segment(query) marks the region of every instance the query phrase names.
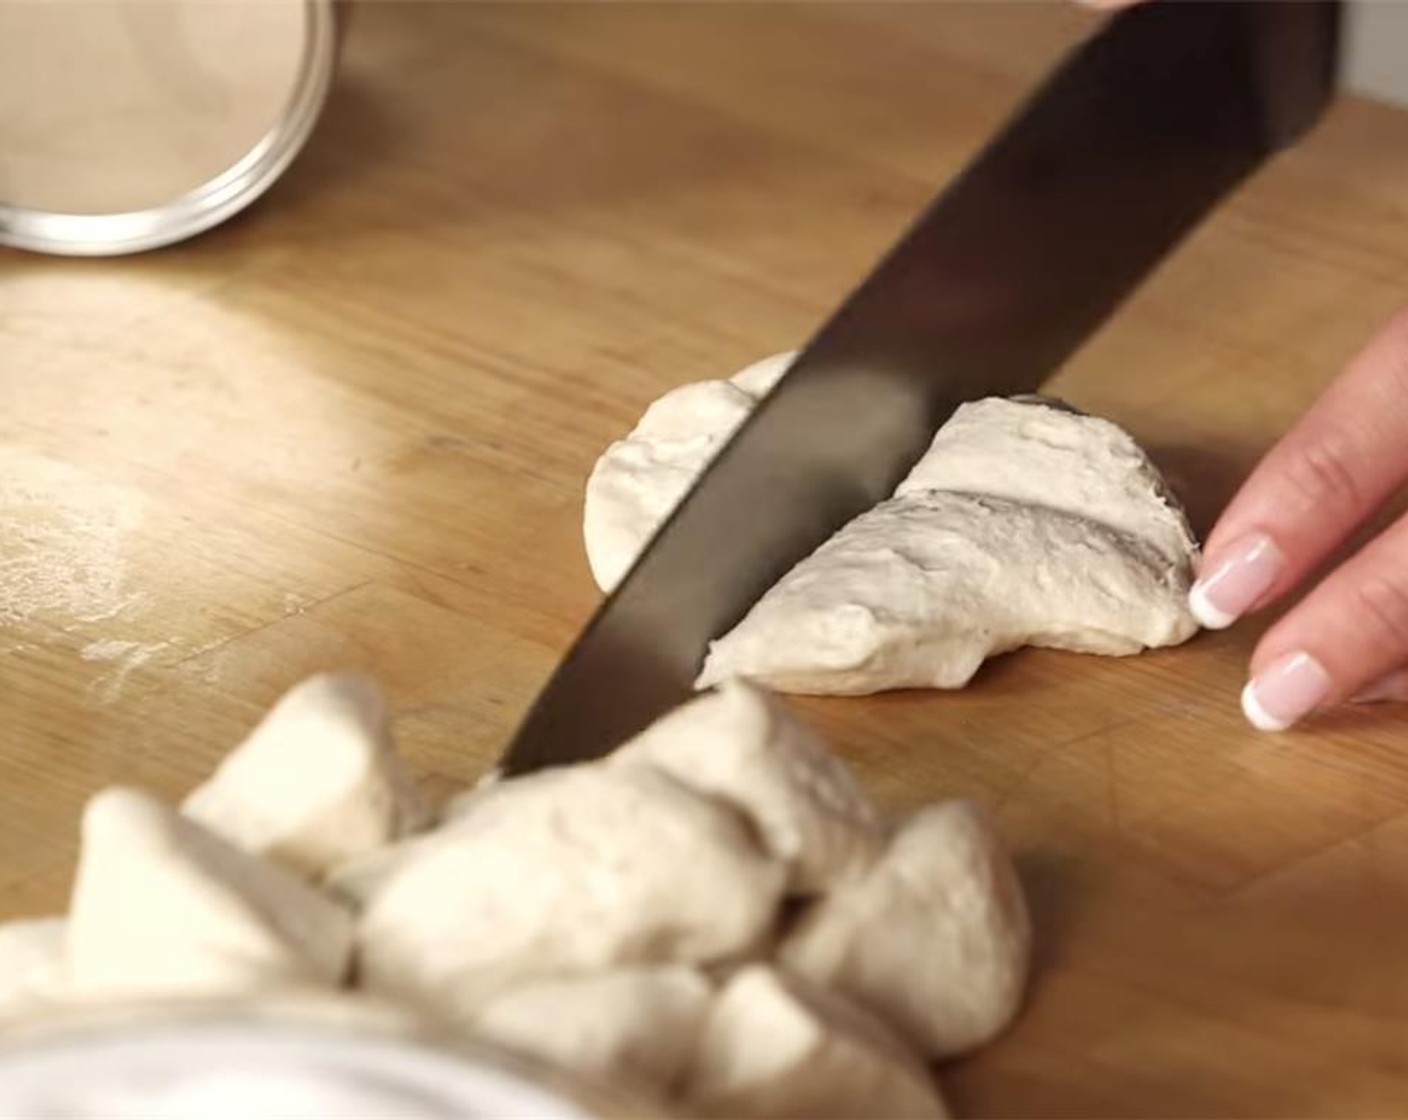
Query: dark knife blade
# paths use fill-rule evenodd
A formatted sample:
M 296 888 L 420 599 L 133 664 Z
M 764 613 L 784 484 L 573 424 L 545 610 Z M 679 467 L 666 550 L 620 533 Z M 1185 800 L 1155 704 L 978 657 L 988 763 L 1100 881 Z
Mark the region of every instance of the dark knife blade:
M 709 641 L 727 631 L 774 582 L 846 522 L 885 498 L 926 448 L 935 430 L 963 400 L 1037 389 L 1179 240 L 1272 152 L 1298 138 L 1321 114 L 1334 88 L 1340 6 L 1332 0 L 1241 0 L 1219 4 L 1158 0 L 1118 16 L 1066 60 L 1008 125 L 943 193 L 806 347 L 784 378 L 724 448 L 562 662 L 511 743 L 502 765 L 510 773 L 601 756 L 688 695 Z

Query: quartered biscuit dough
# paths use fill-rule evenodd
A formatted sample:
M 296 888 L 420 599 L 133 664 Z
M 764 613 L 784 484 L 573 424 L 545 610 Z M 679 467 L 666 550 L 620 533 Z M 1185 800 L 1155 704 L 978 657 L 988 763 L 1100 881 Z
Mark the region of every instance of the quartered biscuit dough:
M 907 687 L 961 688 L 986 658 L 1027 644 L 1119 656 L 1185 641 L 1197 628 L 1185 602 L 1197 556 L 1196 539 L 1156 469 L 1127 433 L 1108 421 L 1038 398 L 978 400 L 958 408 L 891 499 L 852 521 L 779 581 L 733 631 L 714 642 L 698 683 L 701 687 L 740 676 L 782 691 L 855 694 Z M 613 578 L 598 581 L 609 587 L 625 570 L 752 405 L 730 381 L 684 386 L 656 403 L 632 435 L 606 453 L 589 485 L 585 531 L 589 555 L 610 554 Z M 637 511 L 606 533 L 604 509 Z M 728 420 L 705 402 L 731 393 Z M 604 504 L 599 482 L 605 479 L 614 497 Z M 783 369 L 793 355 L 780 355 L 770 367 Z

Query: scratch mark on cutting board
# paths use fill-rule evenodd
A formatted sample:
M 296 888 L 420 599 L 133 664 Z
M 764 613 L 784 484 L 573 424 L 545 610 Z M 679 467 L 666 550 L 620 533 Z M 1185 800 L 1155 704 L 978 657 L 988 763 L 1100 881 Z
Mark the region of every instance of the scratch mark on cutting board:
M 1104 745 L 1104 757 L 1108 786 L 1108 806 L 1112 830 L 1118 836 L 1122 831 L 1119 794 L 1113 743 L 1107 741 Z
M 1062 751 L 1092 739 L 1102 736 L 1139 721 L 1130 719 L 1117 721 L 1083 733 L 1048 744 L 1040 749 L 1030 763 L 1007 789 L 1000 792 L 992 803 L 992 808 L 995 813 L 1017 798 L 1031 782 L 1045 764 Z

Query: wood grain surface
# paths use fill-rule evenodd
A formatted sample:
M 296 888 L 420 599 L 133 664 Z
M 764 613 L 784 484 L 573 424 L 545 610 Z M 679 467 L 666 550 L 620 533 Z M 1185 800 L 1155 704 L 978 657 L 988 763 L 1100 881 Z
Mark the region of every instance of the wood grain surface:
M 83 800 L 107 782 L 137 783 L 175 797 L 202 777 L 284 687 L 316 669 L 356 666 L 386 683 L 404 748 L 434 793 L 456 790 L 483 770 L 597 599 L 578 538 L 582 484 L 596 454 L 665 389 L 797 344 L 1093 15 L 1037 4 L 592 5 L 394 4 L 357 11 L 337 92 L 307 155 L 253 212 L 194 243 L 146 257 L 104 262 L 0 256 L 0 913 L 43 912 L 63 905 Z M 968 691 L 801 703 L 892 810 L 955 794 L 993 805 L 1019 854 L 1039 921 L 1040 964 L 1026 1015 L 1002 1041 L 946 1073 L 959 1114 L 1049 1116 L 1404 1115 L 1408 1101 L 1408 722 L 1388 707 L 1335 714 L 1279 738 L 1243 725 L 1235 704 L 1256 626 L 1132 660 L 1024 652 L 988 667 Z M 1282 159 L 1228 204 L 1053 382 L 1054 390 L 1129 427 L 1167 466 L 1203 529 L 1249 467 L 1408 290 L 1408 116 L 1347 100 L 1307 145 Z

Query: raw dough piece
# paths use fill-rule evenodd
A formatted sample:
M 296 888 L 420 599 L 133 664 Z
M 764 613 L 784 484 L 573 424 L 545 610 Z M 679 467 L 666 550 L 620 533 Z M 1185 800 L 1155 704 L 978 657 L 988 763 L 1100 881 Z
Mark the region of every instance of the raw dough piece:
M 885 842 L 876 813 L 844 764 L 776 699 L 749 684 L 726 682 L 719 692 L 699 698 L 666 715 L 611 756 L 611 765 L 651 765 L 702 794 L 722 798 L 751 819 L 772 855 L 789 866 L 791 893 L 815 893 L 870 866 Z
M 958 493 L 923 491 L 887 501 L 855 519 L 782 578 L 731 632 L 712 644 L 698 683 L 701 688 L 737 675 L 787 693 L 862 694 L 907 687 L 959 688 L 966 684 L 987 657 L 1026 645 L 1117 655 L 1184 641 L 1197 628 L 1186 608 L 1187 580 L 1151 544 L 1097 522 L 1047 507 Z
M 0 1016 L 28 1012 L 63 997 L 67 977 L 66 942 L 67 920 L 61 916 L 10 921 L 0 926 Z
M 504 988 L 530 978 L 630 964 L 715 962 L 748 951 L 768 933 L 782 890 L 786 870 L 762 851 L 747 824 L 735 811 L 698 795 L 654 769 L 587 765 L 549 771 L 496 784 L 440 829 L 375 892 L 359 924 L 362 978 L 370 987 L 470 1008 Z
M 532 981 L 492 1000 L 473 1020 L 474 1032 L 501 1046 L 541 1060 L 602 1085 L 627 1084 L 666 1098 L 675 1091 L 690 1059 L 713 994 L 709 983 L 697 971 L 678 966 L 616 970 L 578 977 Z
M 858 694 L 905 687 L 962 688 L 985 658 L 1027 644 L 1120 656 L 1184 641 L 1197 630 L 1185 603 L 1199 551 L 1186 519 L 1153 464 L 1127 433 L 1112 423 L 1039 397 L 974 401 L 958 409 L 890 501 L 859 517 L 785 577 L 735 630 L 716 643 L 698 683 L 702 687 L 732 676 L 748 677 L 781 691 Z M 588 485 L 585 520 L 589 560 L 603 590 L 615 585 L 708 462 L 756 404 L 757 388 L 768 390 L 796 354 L 770 358 L 731 379 L 683 386 L 653 404 L 634 432 L 603 455 Z M 970 547 L 954 539 L 972 531 Z
M 282 984 L 337 984 L 347 972 L 352 941 L 352 919 L 347 912 L 284 869 L 244 852 L 142 792 L 114 787 L 93 797 L 84 814 L 81 857 L 72 894 L 68 942 L 72 989 L 79 995 L 200 994 Z
M 759 361 L 728 380 L 712 380 L 682 385 L 652 403 L 630 435 L 612 444 L 597 462 L 587 483 L 584 514 L 584 539 L 594 580 L 605 592 L 615 588 L 652 537 L 724 443 L 786 371 L 796 352 L 788 352 Z
M 184 801 L 184 814 L 249 851 L 268 856 L 312 879 L 320 876 L 335 864 L 375 849 L 428 823 L 429 813 L 396 754 L 381 693 L 372 682 L 351 675 L 320 675 L 309 679 L 285 695 L 244 742 L 225 758 L 213 776 Z
M 321 881 L 322 890 L 356 912 L 363 910 L 390 879 L 393 873 L 432 842 L 434 834 L 420 834 L 388 846 L 364 853 L 337 865 Z
M 966 492 L 1049 507 L 1095 521 L 1150 544 L 1187 579 L 1196 563 L 1198 547 L 1188 523 L 1158 471 L 1128 433 L 1111 422 L 1036 396 L 1012 399 L 990 398 L 962 405 L 936 435 L 928 451 L 894 493 L 897 498 L 932 490 Z
M 920 1061 L 881 1022 L 842 1001 L 765 966 L 750 966 L 737 973 L 718 997 L 707 1020 L 685 1097 L 702 1116 L 812 1120 L 875 1118 L 943 1117 L 947 1115 L 932 1079 Z
M 730 383 L 751 396 L 757 402 L 766 397 L 781 379 L 798 356 L 799 351 L 793 350 L 775 354 L 751 364 L 728 379 Z
M 887 853 L 866 878 L 842 887 L 813 905 L 781 947 L 780 962 L 816 983 L 843 994 L 900 1029 L 931 1060 L 966 1052 L 990 1040 L 1006 1026 L 1019 1008 L 1029 964 L 1030 926 L 1021 886 L 1013 866 L 986 814 L 968 802 L 952 801 L 918 811 L 895 836 Z

